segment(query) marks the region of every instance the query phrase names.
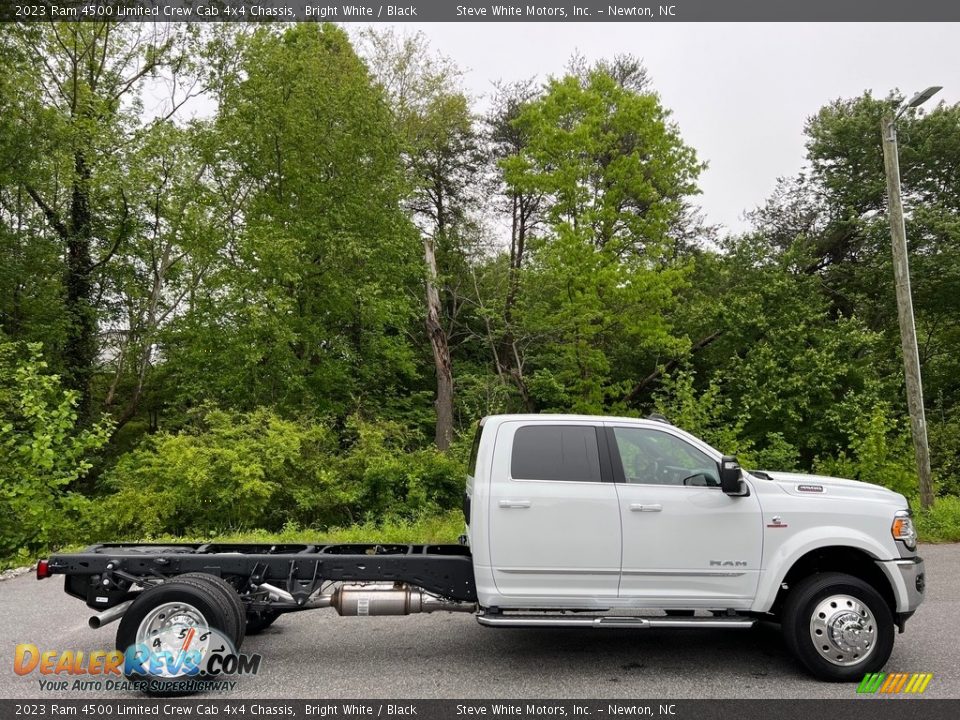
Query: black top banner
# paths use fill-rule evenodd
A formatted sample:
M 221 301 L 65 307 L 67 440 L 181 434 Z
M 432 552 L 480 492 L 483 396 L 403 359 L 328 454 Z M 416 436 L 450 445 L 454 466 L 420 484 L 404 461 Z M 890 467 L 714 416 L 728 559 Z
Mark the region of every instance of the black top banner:
M 960 21 L 960 3 L 956 0 L 771 0 L 665 0 L 661 3 L 630 2 L 601 0 L 518 2 L 481 2 L 477 0 L 419 0 L 408 2 L 326 2 L 316 0 L 0 0 L 0 20 L 29 21 L 131 21 L 244 22 L 319 21 L 375 23 L 422 22 L 742 22 L 778 21 L 847 22 L 877 21 L 890 22 Z
M 65 716 L 95 720 L 136 720 L 169 717 L 234 718 L 282 718 L 286 720 L 326 720 L 330 718 L 380 718 L 384 720 L 439 720 L 509 718 L 513 720 L 565 720 L 592 716 L 592 720 L 623 717 L 643 717 L 664 720 L 726 720 L 733 717 L 743 720 L 807 720 L 813 716 L 849 720 L 954 720 L 960 708 L 960 700 L 931 700 L 907 701 L 854 699 L 842 700 L 659 700 L 655 699 L 617 700 L 533 700 L 521 699 L 499 700 L 381 700 L 228 699 L 211 697 L 195 699 L 110 699 L 62 700 L 48 697 L 35 700 L 0 700 L 0 712 L 3 719 L 20 717 L 30 720 L 57 720 Z

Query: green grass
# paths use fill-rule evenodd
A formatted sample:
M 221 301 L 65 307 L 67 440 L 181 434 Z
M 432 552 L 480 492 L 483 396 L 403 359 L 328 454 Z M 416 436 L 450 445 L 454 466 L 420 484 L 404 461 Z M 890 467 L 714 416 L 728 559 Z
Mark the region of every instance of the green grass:
M 462 512 L 458 510 L 438 515 L 424 516 L 414 520 L 396 520 L 384 522 L 369 521 L 348 527 L 323 530 L 300 528 L 292 522 L 278 532 L 255 530 L 226 531 L 210 536 L 179 537 L 167 535 L 141 540 L 151 542 L 208 542 L 214 540 L 225 543 L 410 543 L 422 544 L 445 543 L 455 543 L 464 530 L 464 522 Z
M 949 496 L 938 498 L 930 511 L 916 510 L 914 517 L 919 536 L 921 542 L 937 543 L 942 542 L 960 542 L 960 497 Z

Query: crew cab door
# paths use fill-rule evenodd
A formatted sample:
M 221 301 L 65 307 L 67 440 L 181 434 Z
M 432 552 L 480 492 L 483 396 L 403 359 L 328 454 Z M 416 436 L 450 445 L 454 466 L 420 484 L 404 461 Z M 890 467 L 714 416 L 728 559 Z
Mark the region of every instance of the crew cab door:
M 619 597 L 647 599 L 658 606 L 749 608 L 756 590 L 762 554 L 762 520 L 757 496 L 731 497 L 721 492 L 717 460 L 706 451 L 667 426 L 661 428 L 609 424 L 606 431 L 610 446 L 622 521 L 623 551 Z
M 498 430 L 492 470 L 489 503 L 489 538 L 492 573 L 499 593 L 509 596 L 544 597 L 616 597 L 619 583 L 621 543 L 618 498 L 612 479 L 608 452 L 599 452 L 604 428 L 576 422 L 551 421 L 536 423 L 504 423 Z

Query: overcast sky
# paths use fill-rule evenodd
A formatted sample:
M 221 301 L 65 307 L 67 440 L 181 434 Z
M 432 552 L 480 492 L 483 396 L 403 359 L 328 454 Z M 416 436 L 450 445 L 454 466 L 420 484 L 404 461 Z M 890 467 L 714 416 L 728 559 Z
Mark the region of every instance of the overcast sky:
M 701 178 L 701 203 L 709 221 L 736 231 L 745 227 L 741 214 L 761 204 L 773 188 L 777 177 L 793 175 L 802 168 L 804 150 L 802 131 L 805 120 L 831 99 L 853 97 L 870 88 L 879 97 L 896 87 L 909 95 L 932 84 L 945 86 L 935 100 L 960 102 L 960 24 L 842 24 L 540 23 L 402 24 L 404 32 L 423 31 L 435 48 L 466 70 L 465 88 L 477 98 L 490 94 L 492 81 L 559 74 L 575 50 L 591 60 L 626 52 L 641 57 L 665 106 L 672 110 L 683 137 L 710 166 Z

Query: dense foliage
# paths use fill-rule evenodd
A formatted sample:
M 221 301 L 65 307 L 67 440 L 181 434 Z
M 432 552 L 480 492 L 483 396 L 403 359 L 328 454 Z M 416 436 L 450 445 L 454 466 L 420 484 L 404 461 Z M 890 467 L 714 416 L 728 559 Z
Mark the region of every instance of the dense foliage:
M 352 416 L 339 441 L 327 427 L 313 422 L 284 420 L 264 408 L 245 414 L 213 410 L 203 413 L 194 424 L 174 434 L 158 432 L 121 457 L 103 480 L 114 491 L 103 504 L 104 531 L 130 533 L 207 533 L 221 528 L 281 527 L 288 523 L 327 526 L 373 518 L 412 518 L 456 505 L 463 491 L 456 462 L 432 448 L 406 450 L 402 428 L 385 422 L 373 425 Z
M 77 427 L 77 392 L 63 390 L 57 377 L 49 374 L 38 345 L 20 347 L 3 341 L 0 345 L 0 518 L 0 552 L 30 551 L 74 541 L 82 531 L 91 512 L 90 501 L 73 487 L 92 467 L 91 458 L 108 440 L 109 422 L 82 429 Z
M 905 407 L 878 120 L 901 96 L 837 99 L 808 118 L 806 170 L 779 182 L 742 235 L 720 235 L 696 211 L 697 179 L 708 161 L 687 144 L 638 60 L 619 56 L 591 66 L 578 58 L 553 78 L 498 86 L 485 111 L 459 88 L 457 68 L 432 53 L 421 38 L 371 32 L 352 39 L 333 25 L 258 27 L 70 23 L 0 27 L 0 432 L 0 557 L 95 538 L 210 534 L 223 531 L 309 532 L 388 521 L 402 530 L 442 515 L 445 529 L 460 498 L 464 457 L 475 422 L 489 412 L 558 411 L 643 415 L 656 410 L 755 467 L 818 471 L 878 482 L 914 497 L 917 485 Z M 960 106 L 939 105 L 928 112 L 908 111 L 900 120 L 901 159 L 914 294 L 938 504 L 918 520 L 930 537 L 960 537 Z

